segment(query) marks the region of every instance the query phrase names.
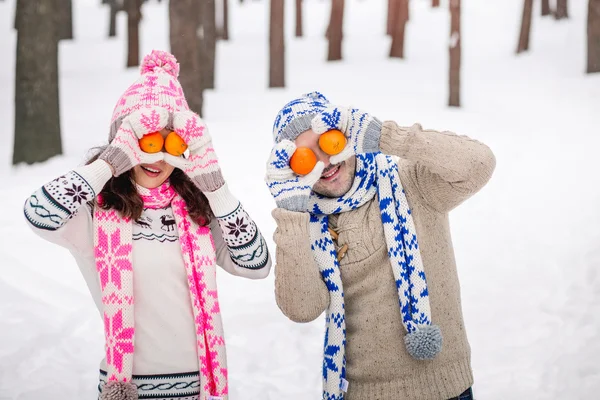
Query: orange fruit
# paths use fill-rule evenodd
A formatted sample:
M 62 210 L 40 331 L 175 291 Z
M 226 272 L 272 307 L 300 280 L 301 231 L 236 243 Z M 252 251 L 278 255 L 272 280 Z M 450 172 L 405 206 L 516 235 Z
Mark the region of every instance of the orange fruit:
M 168 153 L 174 156 L 180 156 L 186 151 L 188 147 L 184 140 L 179 136 L 176 132 L 172 131 L 167 136 L 164 143 L 165 149 Z
M 311 149 L 305 147 L 301 147 L 296 149 L 290 160 L 290 166 L 292 170 L 296 173 L 300 175 L 306 175 L 310 173 L 316 165 L 317 161 L 316 155 L 314 153 Z
M 163 149 L 164 140 L 160 132 L 155 132 L 144 135 L 139 141 L 139 145 L 142 151 L 149 153 L 155 153 L 159 152 Z
M 330 155 L 336 155 L 340 153 L 344 148 L 346 144 L 346 137 L 341 131 L 337 130 L 330 130 L 320 135 L 319 140 L 319 147 L 326 153 Z

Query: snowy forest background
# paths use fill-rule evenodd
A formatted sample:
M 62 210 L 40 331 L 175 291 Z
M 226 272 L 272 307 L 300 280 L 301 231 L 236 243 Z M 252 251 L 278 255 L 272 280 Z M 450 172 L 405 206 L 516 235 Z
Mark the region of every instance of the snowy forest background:
M 274 115 L 285 102 L 305 92 L 320 90 L 335 103 L 361 107 L 380 118 L 468 135 L 489 145 L 497 156 L 497 170 L 487 187 L 451 214 L 452 233 L 461 283 L 465 321 L 471 346 L 477 399 L 593 399 L 600 390 L 600 167 L 600 0 L 447 0 L 149 0 L 0 0 L 0 117 L 5 127 L 0 133 L 0 307 L 0 399 L 92 399 L 96 396 L 97 370 L 103 347 L 102 324 L 71 254 L 36 237 L 26 225 L 21 211 L 25 198 L 42 184 L 83 163 L 88 149 L 106 143 L 111 112 L 118 97 L 138 75 L 137 63 L 152 49 L 171 50 L 181 62 L 181 80 L 192 108 L 203 116 L 210 129 L 226 179 L 269 240 L 276 226 L 270 214 L 275 205 L 263 181 Z M 230 367 L 232 399 L 318 399 L 324 320 L 298 325 L 287 320 L 275 306 L 272 275 L 264 281 L 247 281 L 218 273 Z

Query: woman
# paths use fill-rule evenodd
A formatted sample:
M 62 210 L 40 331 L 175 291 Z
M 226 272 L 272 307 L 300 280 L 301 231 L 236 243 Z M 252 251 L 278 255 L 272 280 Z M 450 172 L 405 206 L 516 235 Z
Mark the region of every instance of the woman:
M 189 109 L 177 77 L 180 66 L 171 54 L 154 50 L 142 63 L 141 76 L 120 98 L 113 113 L 109 142 L 89 163 L 46 184 L 27 199 L 24 209 L 26 218 L 36 233 L 46 239 L 69 249 L 75 258 L 104 321 L 107 357 L 101 363 L 99 391 L 101 400 L 127 400 L 140 398 L 165 399 L 228 399 L 226 355 L 215 278 L 215 264 L 219 265 L 229 273 L 249 278 L 263 278 L 268 275 L 271 263 L 264 239 L 237 199 L 230 193 L 221 173 L 208 131 L 201 119 Z M 186 156 L 176 156 L 173 148 L 152 153 L 142 152 L 139 139 L 159 137 L 153 144 L 155 151 L 162 147 L 162 141 L 171 131 L 188 151 Z

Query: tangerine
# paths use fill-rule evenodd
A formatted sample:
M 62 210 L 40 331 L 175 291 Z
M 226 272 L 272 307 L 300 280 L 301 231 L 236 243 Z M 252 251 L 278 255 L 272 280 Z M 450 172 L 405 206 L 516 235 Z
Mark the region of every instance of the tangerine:
M 310 173 L 316 165 L 317 161 L 316 155 L 314 153 L 311 149 L 305 147 L 301 147 L 296 149 L 290 160 L 290 166 L 292 170 L 296 173 L 300 175 L 306 175 Z
M 167 136 L 164 143 L 165 149 L 168 153 L 174 156 L 180 156 L 186 151 L 188 147 L 184 140 L 179 136 L 176 132 L 172 131 Z
M 335 130 L 330 130 L 320 135 L 319 140 L 319 146 L 323 151 L 329 155 L 336 155 L 340 153 L 344 148 L 346 144 L 346 137 L 341 131 L 333 129 Z
M 164 140 L 160 132 L 155 132 L 144 135 L 139 141 L 139 145 L 142 151 L 149 153 L 156 153 L 161 151 L 163 147 Z

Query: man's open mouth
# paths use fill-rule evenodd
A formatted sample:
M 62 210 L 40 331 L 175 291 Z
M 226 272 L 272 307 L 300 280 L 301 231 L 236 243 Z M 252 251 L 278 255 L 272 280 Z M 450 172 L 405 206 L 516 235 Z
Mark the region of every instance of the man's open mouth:
M 342 164 L 337 164 L 337 165 L 330 167 L 322 173 L 321 178 L 322 181 L 330 181 L 336 178 L 339 173 Z

